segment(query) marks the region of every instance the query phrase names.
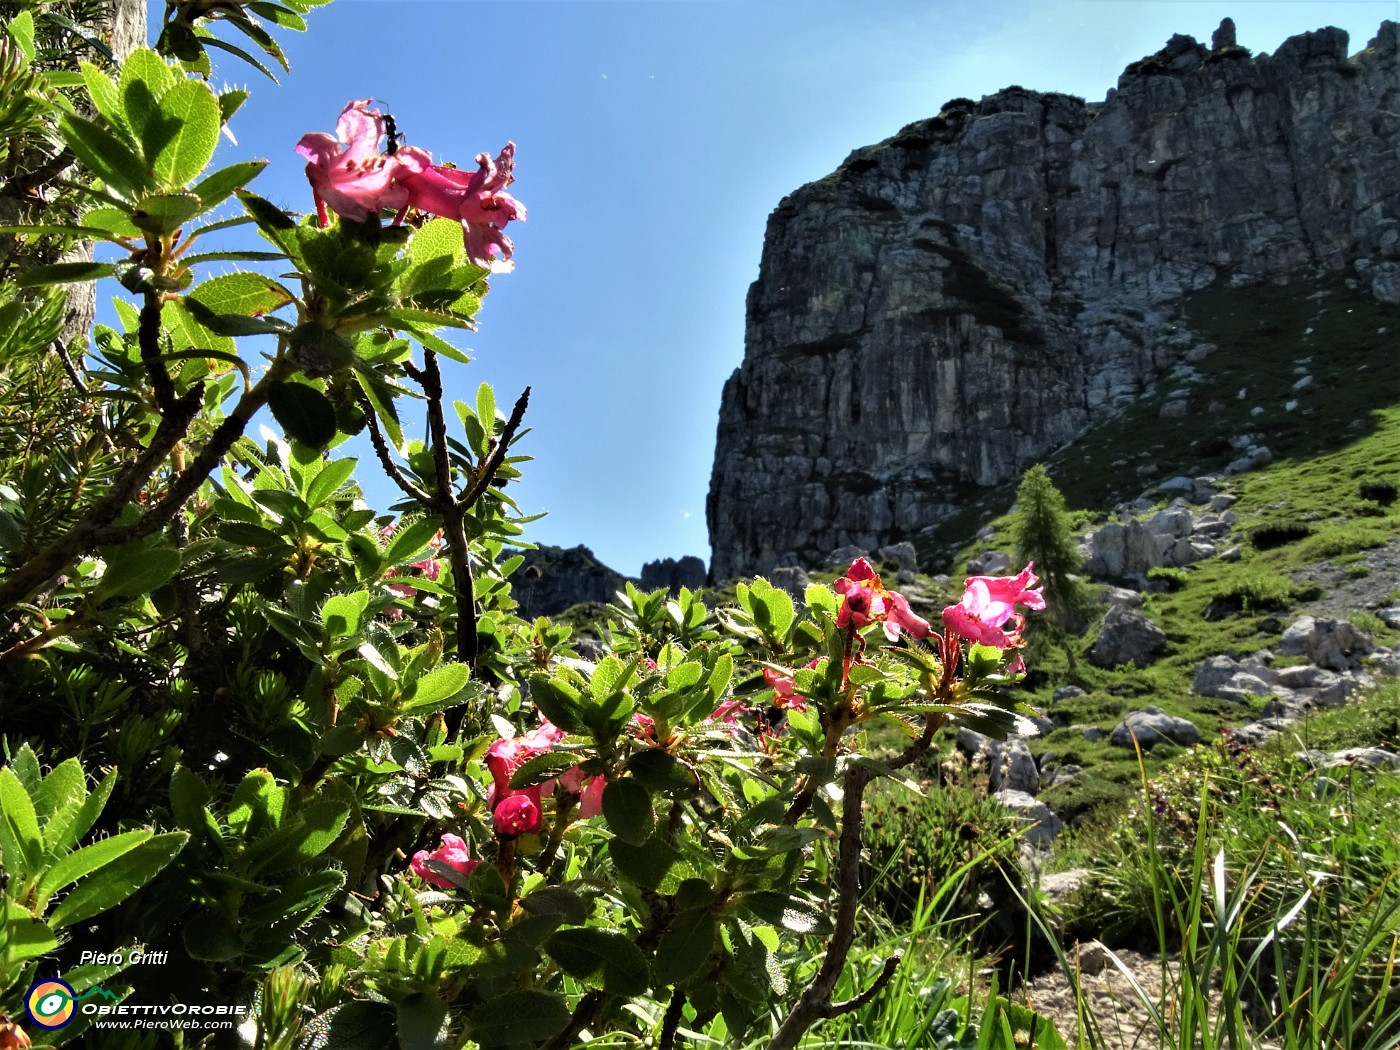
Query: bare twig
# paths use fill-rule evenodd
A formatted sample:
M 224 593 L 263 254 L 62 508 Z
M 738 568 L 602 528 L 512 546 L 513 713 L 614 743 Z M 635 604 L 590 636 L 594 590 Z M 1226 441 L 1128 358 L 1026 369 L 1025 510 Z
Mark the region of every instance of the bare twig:
M 461 499 L 461 503 L 468 509 L 475 504 L 490 487 L 508 452 L 509 448 L 521 423 L 528 404 L 531 389 L 528 385 L 517 400 L 498 441 L 478 470 L 476 479 Z
M 382 466 L 389 478 L 410 498 L 427 506 L 435 506 L 434 498 L 410 481 L 393 460 L 373 408 L 367 398 L 362 398 L 361 403 L 368 425 L 371 443 Z
M 202 403 L 203 386 L 197 386 L 178 399 L 171 412 L 165 414 L 151 442 L 118 476 L 106 494 L 94 504 L 74 527 L 32 558 L 6 575 L 0 583 L 0 615 L 4 615 L 18 603 L 28 600 L 81 554 L 105 542 L 112 542 L 105 537 L 124 535 L 124 529 L 113 530 L 110 525 L 156 471 L 183 437 Z
M 868 1004 L 889 984 L 896 972 L 903 958 L 903 952 L 897 951 L 884 961 L 881 972 L 866 990 L 853 998 L 842 1002 L 829 1004 L 823 1008 L 822 1016 L 828 1019 L 857 1010 Z
M 154 392 L 157 406 L 163 415 L 173 410 L 176 396 L 172 380 L 160 356 L 159 338 L 162 306 L 160 293 L 147 290 L 139 316 L 138 327 L 138 338 L 141 358 Z
M 863 826 L 863 796 L 865 788 L 875 775 L 869 768 L 852 762 L 846 767 L 843 785 L 842 820 L 837 871 L 837 913 L 834 933 L 827 947 L 822 966 L 778 1031 L 767 1045 L 767 1050 L 792 1050 L 807 1030 L 819 1020 L 832 1015 L 831 997 L 854 942 L 855 922 L 859 905 L 859 872 Z
M 675 988 L 663 1019 L 662 1025 L 657 1044 L 657 1050 L 674 1050 L 676 1034 L 683 1016 L 686 994 L 681 988 Z
M 568 1025 L 546 1045 L 546 1050 L 561 1050 L 574 1045 L 577 1037 L 591 1022 L 606 998 L 605 992 L 594 990 L 583 996 L 576 1007 Z

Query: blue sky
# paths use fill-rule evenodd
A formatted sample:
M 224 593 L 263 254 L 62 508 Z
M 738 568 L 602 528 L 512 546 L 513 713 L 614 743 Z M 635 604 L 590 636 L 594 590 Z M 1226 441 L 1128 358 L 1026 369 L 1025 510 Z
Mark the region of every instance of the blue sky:
M 529 223 L 512 225 L 518 269 L 495 279 L 476 331 L 458 341 L 477 358 L 470 367 L 451 366 L 451 393 L 465 398 L 484 379 L 507 408 L 525 384 L 534 388 L 523 451 L 535 457 L 516 496 L 526 510 L 549 512 L 527 535 L 534 542 L 589 545 L 604 562 L 629 574 L 654 557 L 709 554 L 704 516 L 722 383 L 742 359 L 745 293 L 757 275 L 766 217 L 785 194 L 834 170 L 848 153 L 935 113 L 953 96 L 979 97 L 1011 84 L 1102 99 L 1124 65 L 1160 48 L 1174 31 L 1207 40 L 1223 16 L 1234 17 L 1242 46 L 1271 52 L 1287 35 L 1332 24 L 1350 31 L 1352 52 L 1363 48 L 1384 18 L 1400 19 L 1397 0 L 1330 0 L 1326 3 L 1192 0 L 885 0 L 864 4 L 826 0 L 338 0 L 312 13 L 310 33 L 284 35 L 293 72 L 277 87 L 229 59 L 217 72 L 253 88 L 253 97 L 233 121 L 240 146 L 226 157 L 264 156 L 273 162 L 251 188 L 286 207 L 308 211 L 312 201 L 293 145 L 306 130 L 332 130 L 340 108 L 353 97 L 382 99 L 409 141 L 466 168 L 478 152 L 517 142 L 515 195 L 529 208 Z M 391 501 L 388 485 L 369 484 L 377 506 Z

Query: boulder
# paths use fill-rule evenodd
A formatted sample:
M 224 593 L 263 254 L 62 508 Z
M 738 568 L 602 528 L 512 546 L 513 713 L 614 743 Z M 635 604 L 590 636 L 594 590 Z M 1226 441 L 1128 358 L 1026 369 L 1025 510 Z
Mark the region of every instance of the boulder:
M 1305 654 L 1313 665 L 1338 672 L 1360 669 L 1361 657 L 1374 651 L 1375 646 L 1371 636 L 1347 621 L 1302 616 L 1284 631 L 1280 647 L 1282 652 L 1292 655 Z
M 1090 661 L 1099 667 L 1110 668 L 1130 663 L 1143 668 L 1152 663 L 1166 647 L 1166 633 L 1143 614 L 1133 609 L 1119 605 L 1111 608 L 1104 618 L 1097 637 L 1087 654 Z
M 1139 746 L 1148 749 L 1160 742 L 1169 742 L 1187 746 L 1193 745 L 1199 741 L 1201 735 L 1195 724 L 1187 719 L 1168 715 L 1158 707 L 1150 706 L 1130 714 L 1113 729 L 1110 740 L 1115 746 L 1132 747 L 1135 737 Z
M 1197 666 L 1192 683 L 1192 691 L 1198 695 L 1235 700 L 1240 700 L 1252 695 L 1263 695 L 1271 692 L 1271 683 L 1274 677 L 1273 672 L 1257 664 L 1246 666 L 1225 654 L 1207 659 Z
M 1050 808 L 1027 793 L 1010 789 L 1002 789 L 992 796 L 999 803 L 1032 825 L 1023 840 L 1032 845 L 1048 845 L 1063 831 L 1063 822 Z
M 907 585 L 913 581 L 918 569 L 918 557 L 914 546 L 907 541 L 880 547 L 876 552 L 876 559 L 883 564 L 893 564 L 896 568 L 896 579 L 899 584 Z
M 804 600 L 806 589 L 812 582 L 811 578 L 804 569 L 794 566 L 785 566 L 772 569 L 766 577 L 773 586 L 786 592 L 796 600 L 800 601 Z
M 1040 788 L 1040 773 L 1024 739 L 1018 736 L 1010 736 L 1004 741 L 997 741 L 967 728 L 961 728 L 957 736 L 957 746 L 971 759 L 980 753 L 985 756 L 989 778 L 989 786 L 992 791 L 1006 789 L 1034 795 Z

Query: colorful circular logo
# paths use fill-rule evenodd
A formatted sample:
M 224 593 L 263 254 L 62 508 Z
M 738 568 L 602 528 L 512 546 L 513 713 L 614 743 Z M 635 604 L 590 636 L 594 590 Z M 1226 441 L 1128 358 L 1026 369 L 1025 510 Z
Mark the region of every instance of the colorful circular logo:
M 27 1012 L 34 1023 L 46 1029 L 57 1029 L 66 1025 L 72 1020 L 75 1010 L 75 992 L 69 984 L 59 979 L 48 979 L 36 982 L 30 989 L 25 999 Z

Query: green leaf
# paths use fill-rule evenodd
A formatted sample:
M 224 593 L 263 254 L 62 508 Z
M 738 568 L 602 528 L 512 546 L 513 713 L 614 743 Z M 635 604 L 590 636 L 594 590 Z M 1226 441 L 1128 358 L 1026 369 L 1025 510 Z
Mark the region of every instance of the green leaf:
M 363 367 L 357 367 L 354 373 L 356 379 L 370 404 L 384 431 L 385 435 L 395 450 L 402 450 L 404 446 L 404 438 L 399 420 L 392 390 L 375 372 Z
M 85 167 L 118 193 L 135 196 L 155 189 L 154 180 L 144 161 L 135 151 L 130 143 L 85 118 L 64 112 L 59 118 L 58 126 L 61 137 Z
M 375 1001 L 353 1000 L 315 1017 L 308 1026 L 308 1034 L 314 1037 L 309 1045 L 333 1047 L 337 1050 L 381 1050 L 398 1045 L 394 1005 Z
M 655 963 L 656 980 L 659 985 L 672 985 L 681 983 L 700 972 L 714 948 L 719 928 L 718 918 L 708 911 L 694 910 L 679 913 L 662 937 L 657 949 Z
M 268 160 L 254 160 L 240 162 L 218 169 L 192 187 L 191 192 L 200 198 L 205 210 L 212 209 L 243 187 L 266 168 Z
M 619 872 L 630 881 L 642 888 L 666 894 L 674 893 L 683 880 L 695 876 L 693 870 L 665 840 L 663 833 L 657 833 L 640 846 L 630 844 L 619 838 L 611 839 L 608 844 L 608 851 Z
M 211 798 L 209 788 L 197 774 L 182 765 L 176 768 L 171 779 L 170 794 L 172 811 L 179 826 L 194 834 L 209 833 L 217 840 L 220 833 L 217 825 L 208 809 Z
M 57 854 L 70 849 L 94 826 L 114 788 L 117 778 L 117 770 L 110 769 L 97 786 L 79 805 L 66 807 L 55 812 L 48 820 L 43 829 L 49 853 Z
M 278 83 L 277 78 L 266 65 L 242 48 L 204 33 L 199 35 L 199 41 L 205 46 L 225 51 L 242 59 L 255 67 L 271 80 L 274 84 Z
M 339 594 L 330 596 L 322 606 L 320 616 L 322 623 L 331 638 L 348 638 L 356 635 L 361 628 L 370 597 L 367 591 L 360 590 L 349 594 Z
M 530 695 L 538 709 L 556 726 L 568 733 L 583 735 L 592 732 L 583 718 L 582 695 L 566 684 L 552 680 L 547 675 L 537 674 L 529 679 Z
M 276 893 L 265 903 L 240 914 L 240 924 L 266 937 L 269 928 L 278 925 L 294 928 L 299 927 L 322 909 L 331 896 L 345 886 L 346 874 L 336 868 L 320 870 L 291 880 L 279 886 Z
M 7 960 L 11 963 L 21 963 L 27 959 L 36 958 L 55 950 L 59 944 L 57 937 L 45 923 L 35 918 L 20 903 L 4 898 L 0 899 L 0 926 L 4 931 L 4 942 Z
M 229 89 L 219 93 L 218 98 L 222 123 L 227 124 L 250 96 L 250 92 L 245 89 Z M 266 163 L 264 162 L 250 162 L 254 163 Z
M 531 893 L 520 900 L 521 907 L 533 915 L 561 915 L 563 922 L 573 925 L 581 925 L 586 921 L 590 905 L 574 891 L 562 886 L 545 886 Z
M 651 967 L 645 954 L 625 934 L 609 930 L 582 928 L 563 930 L 556 933 L 544 944 L 544 951 L 567 973 L 612 995 L 627 998 L 643 995 L 651 985 Z
M 69 758 L 52 769 L 30 793 L 37 819 L 44 830 L 47 841 L 51 822 L 58 818 L 60 813 L 77 808 L 87 798 L 86 781 L 81 765 L 76 758 Z
M 241 956 L 245 950 L 245 945 L 238 929 L 221 912 L 201 911 L 186 918 L 182 924 L 182 942 L 187 953 L 191 958 L 207 962 L 227 962 Z
M 664 794 L 670 797 L 689 794 L 698 789 L 699 779 L 693 768 L 677 757 L 657 747 L 637 752 L 630 759 L 627 765 L 628 771 L 642 783 L 648 790 Z
M 605 787 L 602 798 L 602 812 L 609 827 L 615 835 L 631 845 L 640 846 L 651 836 L 655 826 L 655 816 L 650 794 L 640 782 L 633 778 L 611 779 Z
M 40 879 L 38 890 L 40 897 L 46 900 L 59 890 L 105 867 L 152 837 L 153 833 L 150 829 L 138 829 L 108 837 L 63 856 L 50 867 Z
M 246 775 L 235 790 L 227 816 L 227 824 L 234 834 L 244 838 L 254 838 L 271 832 L 281 824 L 286 804 L 286 790 L 279 786 L 270 772 L 265 769 L 254 769 Z
M 443 1050 L 449 1045 L 448 1038 L 450 1031 L 448 1005 L 437 995 L 421 993 L 397 1002 L 397 1047 L 401 1050 Z
M 743 895 L 741 900 L 757 918 L 796 933 L 824 935 L 831 930 L 831 922 L 818 906 L 799 897 L 776 891 L 759 891 Z
M 332 845 L 344 829 L 350 814 L 349 805 L 336 800 L 311 803 L 291 818 L 277 831 L 255 843 L 246 853 L 250 873 L 255 874 L 298 865 L 316 858 Z
M 268 407 L 286 435 L 310 447 L 320 449 L 329 445 L 337 433 L 334 405 L 320 391 L 306 384 L 294 382 L 280 382 L 269 387 Z
M 494 392 L 488 383 L 482 382 L 478 388 L 476 402 L 476 413 L 481 424 L 488 434 L 493 432 L 496 419 L 496 402 Z
M 357 464 L 357 459 L 348 458 L 326 462 L 307 487 L 304 494 L 305 502 L 313 509 L 318 508 L 329 500 L 351 477 Z
M 601 701 L 607 698 L 624 685 L 628 669 L 618 657 L 609 653 L 597 666 L 590 680 L 590 693 L 594 700 Z
M 154 50 L 142 47 L 134 51 L 123 61 L 117 86 L 126 123 L 138 140 L 145 141 L 148 126 L 154 123 L 159 124 L 159 98 L 176 85 L 177 80 L 184 80 Z M 155 154 L 148 150 L 148 159 Z
M 152 879 L 177 856 L 189 838 L 188 832 L 180 831 L 155 835 L 102 869 L 101 873 L 90 876 L 80 882 L 60 903 L 50 916 L 50 925 L 59 929 L 90 918 L 117 905 Z
M 32 800 L 12 768 L 6 767 L 0 770 L 0 862 L 6 870 L 23 880 L 39 873 L 42 869 L 44 854 L 44 839 L 39 827 Z
M 26 10 L 22 10 L 4 23 L 4 30 L 21 50 L 27 63 L 33 63 L 36 58 L 34 22 L 32 14 Z
M 551 751 L 532 757 L 520 765 L 511 776 L 508 786 L 513 790 L 522 790 L 546 782 L 578 764 L 579 756 L 567 752 Z
M 99 593 L 104 596 L 136 596 L 150 594 L 171 579 L 181 566 L 181 552 L 171 545 L 147 545 L 142 542 L 115 548 L 106 548 L 102 553 L 107 566 L 98 586 Z
M 17 276 L 14 281 L 21 287 L 31 287 L 49 284 L 72 283 L 94 280 L 113 275 L 115 271 L 114 264 L 82 261 L 51 264 L 32 267 Z
M 254 316 L 268 313 L 281 307 L 289 301 L 284 290 L 268 278 L 253 272 L 239 272 L 214 277 L 201 283 L 188 293 L 187 299 L 195 301 L 215 315 L 232 314 Z
M 542 1042 L 561 1032 L 569 1023 L 572 1014 L 560 997 L 533 990 L 519 990 L 481 1003 L 467 1015 L 466 1026 L 469 1037 L 484 1047 L 509 1046 Z
M 384 560 L 385 566 L 396 567 L 419 560 L 428 549 L 430 542 L 437 534 L 441 527 L 440 521 L 434 517 L 418 517 L 395 531 L 385 550 Z
M 184 79 L 159 97 L 157 114 L 149 120 L 140 135 L 144 152 L 161 184 L 168 187 L 182 187 L 200 174 L 212 159 L 218 140 L 221 118 L 219 103 L 211 89 L 200 79 Z
M 82 77 L 95 110 L 112 125 L 125 129 L 125 114 L 121 107 L 116 83 L 102 70 L 88 61 L 80 61 L 79 65 Z
M 173 234 L 204 209 L 201 199 L 191 193 L 172 192 L 146 195 L 137 202 L 131 214 L 133 223 L 142 230 L 161 236 Z
M 406 694 L 402 711 L 409 713 L 421 708 L 431 707 L 456 696 L 467 684 L 471 676 L 470 665 L 455 663 L 438 667 L 419 677 Z

